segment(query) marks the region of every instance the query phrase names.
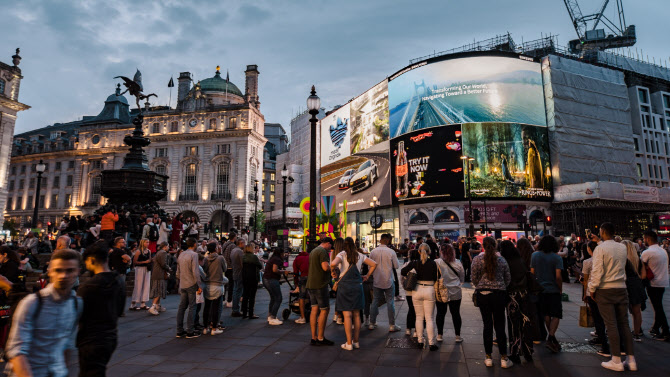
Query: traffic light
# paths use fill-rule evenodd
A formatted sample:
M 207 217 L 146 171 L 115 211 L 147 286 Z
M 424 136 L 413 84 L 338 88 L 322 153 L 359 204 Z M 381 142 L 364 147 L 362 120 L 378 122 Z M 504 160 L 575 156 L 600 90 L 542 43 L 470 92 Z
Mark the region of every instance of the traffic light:
M 552 226 L 552 217 L 550 216 L 546 216 L 545 218 L 545 222 L 546 226 Z
M 477 221 L 481 220 L 480 211 L 480 210 L 475 208 L 475 209 L 472 210 L 473 214 L 472 213 L 473 219 L 473 221 Z

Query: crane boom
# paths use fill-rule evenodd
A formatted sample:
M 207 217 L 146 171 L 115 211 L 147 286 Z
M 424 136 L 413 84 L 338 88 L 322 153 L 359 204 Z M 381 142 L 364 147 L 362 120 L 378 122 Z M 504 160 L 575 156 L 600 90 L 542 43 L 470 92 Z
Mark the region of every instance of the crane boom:
M 586 50 L 604 50 L 610 48 L 617 48 L 631 46 L 636 43 L 635 25 L 626 26 L 622 0 L 616 0 L 618 20 L 618 24 L 607 18 L 604 14 L 611 0 L 604 0 L 596 13 L 584 15 L 581 10 L 578 0 L 563 0 L 576 32 L 578 39 L 569 42 L 571 52 L 576 53 L 582 53 Z M 597 27 L 601 25 L 605 26 L 602 29 Z

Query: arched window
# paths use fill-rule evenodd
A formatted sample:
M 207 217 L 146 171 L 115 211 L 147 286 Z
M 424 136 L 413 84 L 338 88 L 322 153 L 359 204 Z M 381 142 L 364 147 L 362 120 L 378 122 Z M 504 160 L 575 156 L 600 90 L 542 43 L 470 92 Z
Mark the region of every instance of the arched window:
M 185 194 L 187 198 L 195 198 L 197 193 L 196 184 L 197 186 L 197 168 L 195 162 L 187 165 L 186 169 L 185 180 L 185 190 L 184 194 Z
M 160 133 L 160 124 L 158 123 L 153 123 L 152 126 L 152 132 L 153 134 L 157 134 Z
M 459 218 L 458 217 L 453 211 L 447 210 L 440 210 L 436 215 L 434 221 L 436 223 L 446 223 L 459 222 Z
M 412 225 L 427 224 L 428 222 L 428 217 L 425 213 L 418 211 L 413 214 L 412 215 L 409 220 L 409 224 Z
M 166 166 L 164 165 L 157 165 L 155 169 L 155 172 L 159 174 L 164 175 L 166 174 Z
M 178 122 L 176 121 L 172 121 L 170 127 L 170 132 L 177 132 L 179 131 Z
M 91 180 L 91 189 L 90 202 L 94 203 L 98 203 L 100 201 L 101 181 L 101 176 L 99 175 L 94 177 Z
M 223 195 L 228 193 L 229 191 L 230 163 L 226 162 L 222 162 L 218 164 L 217 168 L 216 189 L 216 193 L 219 195 Z

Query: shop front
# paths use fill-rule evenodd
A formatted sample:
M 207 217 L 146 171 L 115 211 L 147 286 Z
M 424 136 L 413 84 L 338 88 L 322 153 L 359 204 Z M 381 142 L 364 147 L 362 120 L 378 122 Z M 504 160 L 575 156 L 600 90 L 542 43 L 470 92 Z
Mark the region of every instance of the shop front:
M 361 243 L 361 247 L 366 246 L 375 245 L 375 234 L 377 243 L 381 234 L 390 233 L 393 237 L 393 243 L 399 243 L 400 237 L 400 231 L 398 213 L 397 207 L 386 207 L 377 210 L 377 214 L 382 216 L 384 220 L 381 227 L 375 230 L 370 226 L 370 219 L 374 216 L 374 211 L 369 210 L 353 212 L 348 214 L 348 220 L 346 236 L 352 237 Z

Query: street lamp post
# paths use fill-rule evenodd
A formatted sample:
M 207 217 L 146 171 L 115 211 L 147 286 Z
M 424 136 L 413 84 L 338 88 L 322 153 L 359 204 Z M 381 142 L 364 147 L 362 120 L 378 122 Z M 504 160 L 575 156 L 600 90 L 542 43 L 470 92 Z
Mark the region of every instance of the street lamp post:
M 42 173 L 46 170 L 46 166 L 41 159 L 36 166 L 36 170 L 38 175 L 37 179 L 37 183 L 35 195 L 34 208 L 32 223 L 32 228 L 37 228 L 39 202 L 40 196 L 41 187 Z
M 474 161 L 474 158 L 463 155 L 461 158 L 466 163 L 467 167 L 467 183 L 468 191 L 469 213 L 469 232 L 468 236 L 473 237 L 474 235 L 474 227 L 473 221 L 472 202 L 471 194 L 470 179 L 470 173 L 472 166 L 470 161 Z
M 317 246 L 316 231 L 316 205 L 317 201 L 316 184 L 316 165 L 317 141 L 317 117 L 320 107 L 320 99 L 316 94 L 315 86 L 312 86 L 310 95 L 307 100 L 307 107 L 311 116 L 309 120 L 311 129 L 310 152 L 310 197 L 309 220 L 309 227 L 308 250 L 309 252 Z
M 286 192 L 286 187 L 288 176 L 288 170 L 285 163 L 282 170 L 281 169 L 281 174 L 283 183 L 283 187 L 282 192 L 283 190 L 282 223 L 283 231 L 287 230 L 287 206 L 286 199 L 287 201 Z M 285 250 L 287 245 L 288 235 L 283 233 L 282 237 L 283 249 Z
M 253 222 L 254 227 L 253 240 L 256 240 L 257 230 L 257 222 L 258 218 L 257 214 L 258 210 L 257 211 L 259 197 L 258 196 L 258 179 L 253 182 L 255 183 L 254 188 L 254 192 L 255 208 L 253 216 L 254 221 Z
M 370 205 L 373 210 L 373 218 L 376 223 L 377 219 L 377 211 L 380 203 L 375 195 L 370 203 Z M 377 234 L 376 236 L 377 228 L 373 226 L 374 243 L 374 247 L 378 246 L 377 245 Z

